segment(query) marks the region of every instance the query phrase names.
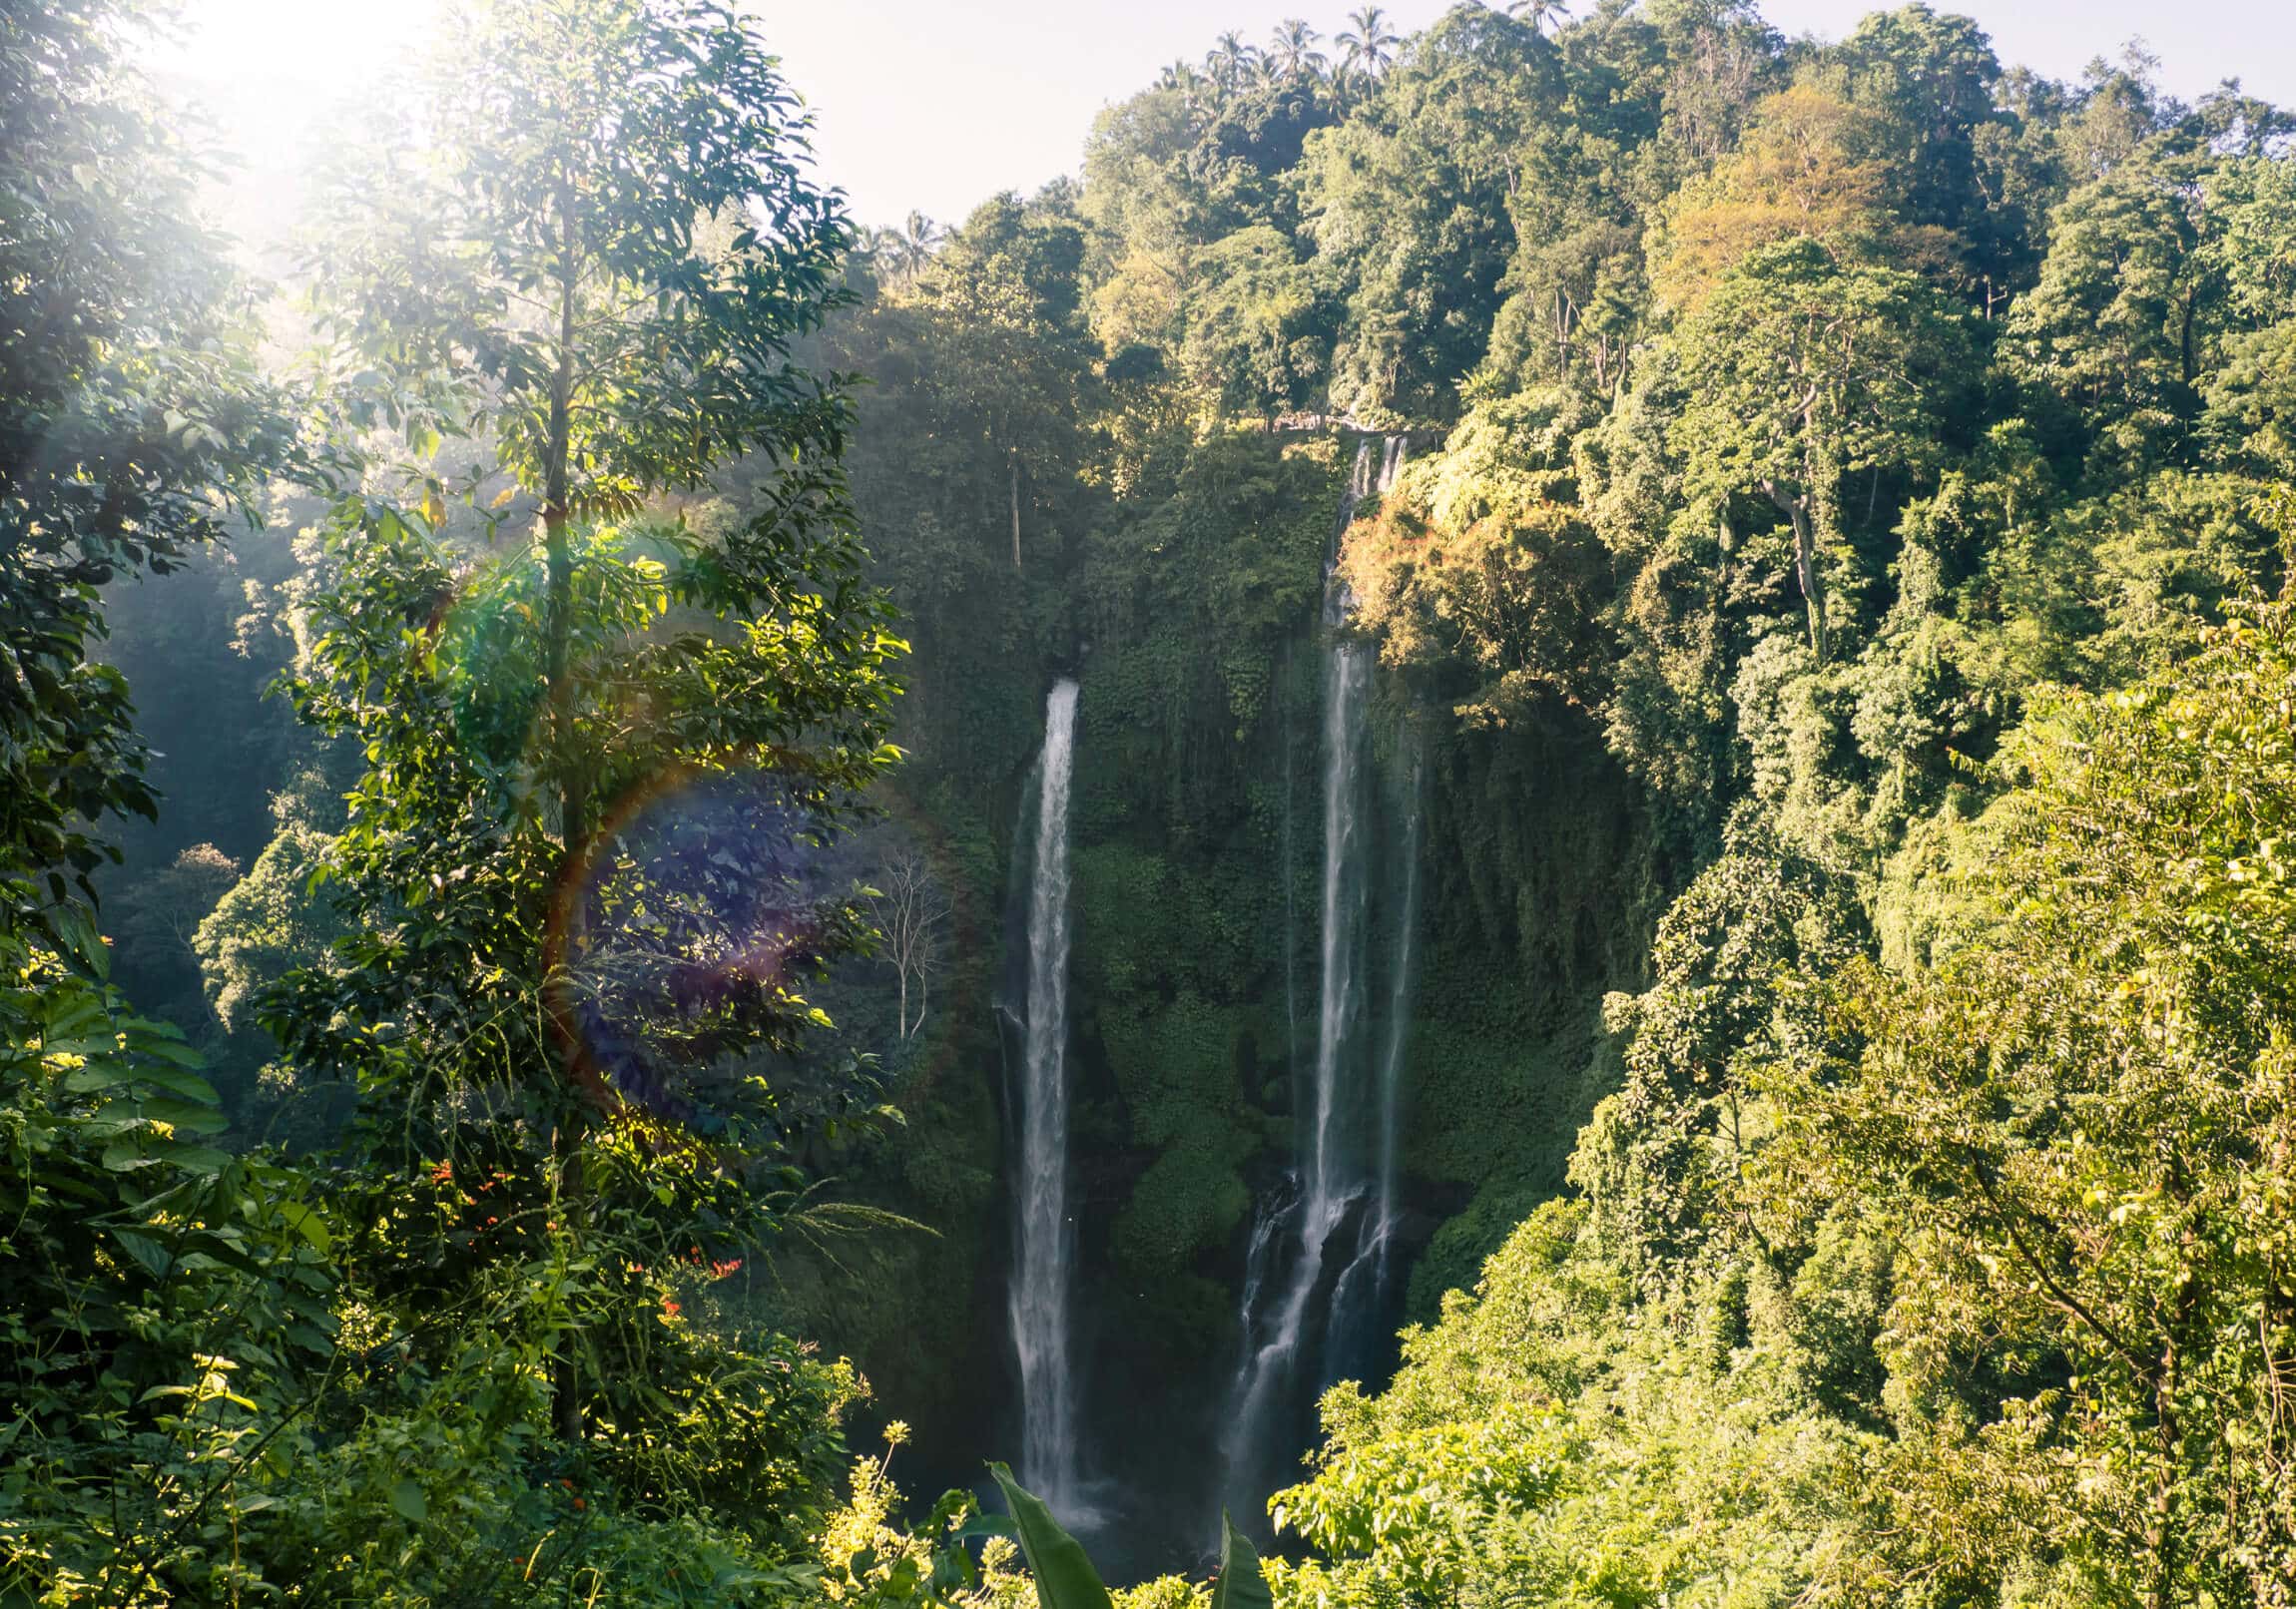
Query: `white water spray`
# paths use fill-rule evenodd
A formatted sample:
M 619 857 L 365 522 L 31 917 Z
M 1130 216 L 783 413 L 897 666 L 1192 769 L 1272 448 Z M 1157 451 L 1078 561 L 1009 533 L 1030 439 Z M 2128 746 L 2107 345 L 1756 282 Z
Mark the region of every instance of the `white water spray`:
M 1044 746 L 1039 762 L 1035 849 L 1028 917 L 1029 954 L 1017 1186 L 1016 1259 L 1007 1305 L 1019 1365 L 1023 1418 L 1023 1480 L 1057 1510 L 1073 1513 L 1078 1499 L 1077 1394 L 1071 1355 L 1075 1240 L 1068 1197 L 1067 976 L 1070 942 L 1068 820 L 1078 683 L 1062 678 L 1048 695 Z
M 1369 907 L 1371 760 L 1367 726 L 1372 660 L 1371 646 L 1344 633 L 1355 602 L 1338 570 L 1339 545 L 1364 495 L 1389 489 L 1404 460 L 1405 439 L 1389 437 L 1374 481 L 1369 438 L 1360 442 L 1349 486 L 1343 496 L 1327 572 L 1325 616 L 1335 631 L 1327 654 L 1324 719 L 1324 843 L 1320 981 L 1316 1052 L 1302 1106 L 1299 1157 L 1285 1191 L 1264 1205 L 1254 1227 L 1240 1314 L 1244 1341 L 1223 1438 L 1231 1496 L 1248 1503 L 1261 1494 L 1248 1488 L 1260 1467 L 1292 1432 L 1309 1371 L 1324 1361 L 1304 1354 L 1310 1334 L 1322 1335 L 1327 1358 L 1350 1339 L 1340 1334 L 1377 1309 L 1395 1217 L 1396 1152 L 1404 1041 L 1394 1020 L 1374 1087 L 1363 1047 Z M 1391 1018 L 1406 1011 L 1413 910 L 1399 933 Z M 1367 1154 L 1366 1129 L 1381 1128 L 1375 1163 Z M 1416 794 L 1407 853 L 1417 857 Z M 1407 872 L 1407 904 L 1416 903 L 1416 870 Z M 1323 1324 L 1309 1324 L 1320 1304 Z

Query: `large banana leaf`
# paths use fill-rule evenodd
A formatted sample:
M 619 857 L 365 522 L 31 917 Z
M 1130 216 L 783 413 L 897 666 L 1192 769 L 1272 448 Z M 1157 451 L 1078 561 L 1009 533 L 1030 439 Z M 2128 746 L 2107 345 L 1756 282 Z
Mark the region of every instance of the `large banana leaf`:
M 1265 1580 L 1256 1550 L 1251 1543 L 1234 1525 L 1231 1517 L 1223 1510 L 1223 1534 L 1219 1573 L 1212 1599 L 1211 1609 L 1272 1609 L 1272 1594 Z
M 1044 1502 L 1018 1485 L 1006 1464 L 993 1462 L 988 1466 L 1007 1502 L 1025 1559 L 1034 1577 L 1041 1609 L 1112 1609 L 1111 1598 L 1081 1545 L 1059 1525 Z

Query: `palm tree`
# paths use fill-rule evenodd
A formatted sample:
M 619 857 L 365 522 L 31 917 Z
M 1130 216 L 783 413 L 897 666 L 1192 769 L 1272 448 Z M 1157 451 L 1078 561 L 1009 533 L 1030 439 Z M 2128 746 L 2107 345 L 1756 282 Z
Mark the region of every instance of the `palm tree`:
M 896 270 L 903 278 L 912 278 L 928 265 L 934 253 L 946 239 L 946 232 L 919 211 L 910 210 L 900 231 L 888 231 L 890 257 Z
M 1369 4 L 1350 16 L 1351 28 L 1337 35 L 1334 42 L 1343 48 L 1342 76 L 1358 76 L 1367 79 L 1377 79 L 1393 61 L 1395 47 L 1401 43 L 1401 37 L 1387 27 L 1387 15 L 1381 7 Z
M 1328 58 L 1312 48 L 1320 37 L 1304 20 L 1288 19 L 1275 30 L 1272 45 L 1265 59 L 1272 73 L 1291 80 L 1320 75 L 1328 65 Z
M 1568 6 L 1564 0 L 1514 0 L 1506 8 L 1508 14 L 1526 21 L 1536 33 L 1540 31 L 1551 21 L 1557 33 L 1568 14 Z
M 1192 64 L 1184 60 L 1176 60 L 1162 70 L 1157 81 L 1157 88 L 1182 91 L 1192 102 L 1205 81 Z
M 1259 54 L 1254 48 L 1243 43 L 1237 33 L 1229 32 L 1221 35 L 1206 61 L 1206 66 L 1212 79 L 1224 89 L 1234 90 L 1250 77 Z

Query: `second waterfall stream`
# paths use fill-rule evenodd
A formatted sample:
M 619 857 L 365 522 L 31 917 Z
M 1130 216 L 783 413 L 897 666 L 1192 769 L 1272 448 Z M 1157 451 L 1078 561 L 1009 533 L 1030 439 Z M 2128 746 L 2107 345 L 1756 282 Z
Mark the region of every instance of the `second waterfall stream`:
M 1296 1162 L 1277 1190 L 1263 1200 L 1252 1236 L 1239 1315 L 1243 1342 L 1224 1425 L 1225 1499 L 1238 1515 L 1252 1514 L 1292 1457 L 1313 1397 L 1364 1350 L 1387 1300 L 1396 1212 L 1396 1143 L 1417 887 L 1408 863 L 1405 909 L 1391 941 L 1388 1046 L 1375 1067 L 1370 1045 L 1373 886 L 1384 863 L 1398 854 L 1416 861 L 1419 830 L 1414 802 L 1402 845 L 1385 843 L 1379 833 L 1370 727 L 1374 648 L 1348 631 L 1354 601 L 1338 568 L 1340 546 L 1364 496 L 1388 491 L 1405 458 L 1405 438 L 1387 437 L 1375 479 L 1371 438 L 1361 440 L 1339 514 L 1326 579 L 1325 622 L 1332 636 L 1326 650 L 1322 731 L 1323 840 L 1316 1045 L 1297 1102 Z

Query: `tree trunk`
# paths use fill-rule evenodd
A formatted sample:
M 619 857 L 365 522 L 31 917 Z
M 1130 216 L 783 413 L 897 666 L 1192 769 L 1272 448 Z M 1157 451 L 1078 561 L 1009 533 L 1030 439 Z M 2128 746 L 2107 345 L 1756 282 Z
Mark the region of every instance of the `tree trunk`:
M 1827 643 L 1824 592 L 1808 497 L 1791 492 L 1774 480 L 1764 480 L 1761 487 L 1780 510 L 1788 515 L 1794 531 L 1797 575 L 1806 606 L 1810 642 L 1818 662 L 1823 665 L 1827 658 Z
M 2197 287 L 2187 288 L 2182 311 L 2179 339 L 2181 372 L 2185 384 L 2189 386 L 2196 382 L 2198 369 L 2196 352 L 2195 327 L 2197 308 Z
M 2175 1487 L 2182 1452 L 2180 1414 L 2177 1401 L 2181 1358 L 2179 1340 L 2199 1300 L 2195 1282 L 2188 1282 L 2178 1299 L 2153 1383 L 2156 1437 L 2161 1463 L 2148 1509 L 2146 1542 L 2151 1555 L 2151 1578 L 2147 1593 L 2147 1609 L 2171 1609 L 2175 1601 Z
M 908 970 L 905 964 L 896 964 L 896 972 L 898 980 L 898 1018 L 899 1030 L 898 1037 L 905 1040 L 908 1036 L 907 1022 L 908 984 Z
M 1021 526 L 1018 490 L 1018 469 L 1016 449 L 1008 448 L 1012 553 L 1012 560 L 1016 575 L 1022 573 Z
M 556 370 L 553 379 L 544 466 L 543 522 L 545 531 L 546 581 L 544 663 L 554 772 L 560 795 L 562 855 L 569 863 L 581 853 L 588 831 L 588 780 L 576 754 L 575 705 L 570 652 L 574 610 L 570 526 L 571 401 L 579 263 L 571 200 L 562 197 L 564 253 Z M 581 1193 L 581 1155 L 587 1112 L 577 1061 L 581 1036 L 562 980 L 546 976 L 544 1008 L 553 1025 L 563 1066 L 559 1122 L 554 1136 L 562 1195 L 570 1200 Z M 578 1442 L 585 1434 L 577 1368 L 569 1350 L 552 1361 L 551 1383 L 560 1434 Z M 566 917 L 560 965 L 571 959 L 578 939 L 579 903 Z

